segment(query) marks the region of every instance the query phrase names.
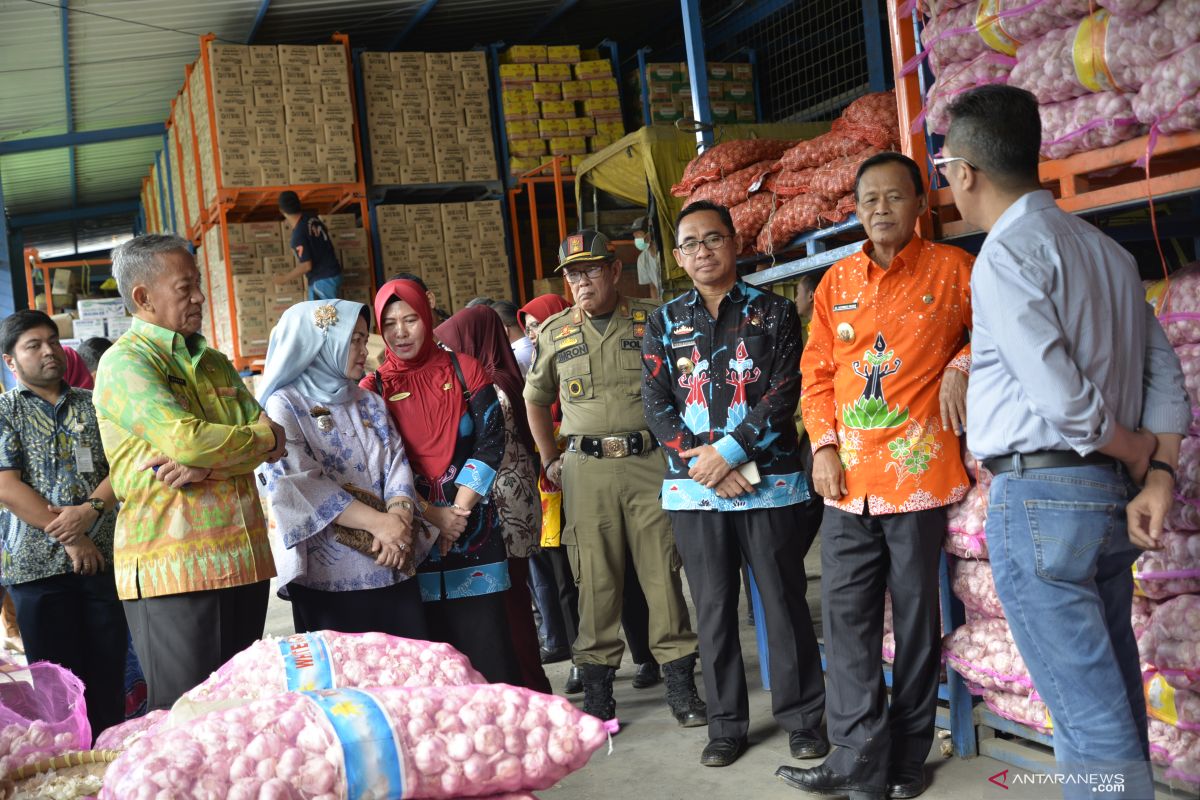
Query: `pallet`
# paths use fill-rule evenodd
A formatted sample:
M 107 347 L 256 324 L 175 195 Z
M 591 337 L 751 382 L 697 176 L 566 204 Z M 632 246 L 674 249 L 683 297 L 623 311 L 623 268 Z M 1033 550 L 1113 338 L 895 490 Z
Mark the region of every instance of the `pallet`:
M 983 704 L 978 704 L 974 710 L 979 754 L 1029 772 L 1044 774 L 1053 773 L 1055 766 L 1052 737 L 1022 724 L 1011 721 L 1000 716 Z M 1155 800 L 1195 800 L 1194 792 L 1166 779 L 1164 768 L 1154 764 Z M 1044 787 L 1049 794 L 1058 790 L 1054 787 Z

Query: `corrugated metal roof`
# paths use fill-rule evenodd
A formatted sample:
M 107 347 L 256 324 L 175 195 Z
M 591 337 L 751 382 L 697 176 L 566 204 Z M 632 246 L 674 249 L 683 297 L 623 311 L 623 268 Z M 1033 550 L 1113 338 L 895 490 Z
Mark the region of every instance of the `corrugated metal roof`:
M 200 35 L 211 31 L 224 40 L 244 43 L 251 30 L 262 0 L 70 0 L 67 21 L 75 130 L 84 131 L 163 121 L 184 76 L 184 66 L 196 59 Z M 594 44 L 605 36 L 633 47 L 666 43 L 679 39 L 679 0 L 581 0 L 537 36 L 533 36 L 561 5 L 561 0 L 441 0 L 401 44 L 402 49 L 444 50 L 469 48 L 498 41 Z M 58 0 L 0 0 L 0 140 L 62 134 L 68 130 L 61 46 L 61 13 Z M 424 4 L 424 0 L 273 0 L 255 38 L 256 43 L 316 43 L 328 40 L 333 31 L 348 33 L 355 48 L 388 48 Z M 77 193 L 81 205 L 134 198 L 160 144 L 155 138 L 77 147 Z M 26 213 L 68 207 L 72 194 L 66 149 L 6 156 L 0 159 L 5 205 L 10 213 Z

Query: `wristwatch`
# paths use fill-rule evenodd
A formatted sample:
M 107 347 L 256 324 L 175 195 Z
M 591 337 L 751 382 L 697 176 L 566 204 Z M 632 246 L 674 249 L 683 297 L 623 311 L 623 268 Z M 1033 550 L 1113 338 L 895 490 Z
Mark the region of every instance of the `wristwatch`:
M 106 508 L 106 504 L 104 500 L 96 497 L 90 497 L 86 501 L 95 512 L 99 515 L 103 515 Z
M 1158 470 L 1163 471 L 1169 474 L 1173 481 L 1177 481 L 1175 469 L 1165 462 L 1151 459 L 1149 462 L 1149 470 Z
M 417 510 L 418 514 L 424 517 L 426 512 L 430 505 L 429 502 L 421 498 L 419 498 L 417 502 Z

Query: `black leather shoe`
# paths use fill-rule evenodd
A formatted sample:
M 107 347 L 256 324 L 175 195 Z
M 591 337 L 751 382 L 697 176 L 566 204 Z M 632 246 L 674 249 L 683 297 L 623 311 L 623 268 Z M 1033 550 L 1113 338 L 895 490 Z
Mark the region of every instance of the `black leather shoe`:
M 565 646 L 553 649 L 540 648 L 540 660 L 542 664 L 547 664 L 556 663 L 569 660 L 571 657 L 570 647 Z
M 582 693 L 583 689 L 583 683 L 581 674 L 578 666 L 572 666 L 568 678 L 564 687 L 564 693 L 568 695 L 573 695 Z
M 636 665 L 635 674 L 632 681 L 633 688 L 638 689 L 648 688 L 661 682 L 662 679 L 660 666 L 654 661 L 648 661 L 648 662 Z
M 891 800 L 912 800 L 925 792 L 928 786 L 923 765 L 919 765 L 913 769 L 901 769 L 889 776 L 887 797 Z
M 829 753 L 830 747 L 827 738 L 818 730 L 799 729 L 789 733 L 789 744 L 792 757 L 798 759 L 814 759 L 823 757 Z
M 774 775 L 790 786 L 814 794 L 838 796 L 849 796 L 855 800 L 884 800 L 886 793 L 882 788 L 868 786 L 861 784 L 847 776 L 835 772 L 824 764 L 808 769 L 789 766 L 780 766 Z
M 724 767 L 732 764 L 747 750 L 747 738 L 719 737 L 709 741 L 701 755 L 700 762 L 703 766 L 716 767 Z

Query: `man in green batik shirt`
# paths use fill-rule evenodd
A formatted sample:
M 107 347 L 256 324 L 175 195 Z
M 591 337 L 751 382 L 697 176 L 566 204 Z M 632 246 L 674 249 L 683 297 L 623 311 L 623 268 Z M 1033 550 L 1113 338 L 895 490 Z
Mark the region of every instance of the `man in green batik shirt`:
M 148 685 L 150 708 L 167 708 L 229 658 L 262 636 L 274 567 L 253 472 L 261 462 L 277 460 L 284 452 L 284 430 L 266 417 L 227 358 L 211 348 L 200 334 L 202 305 L 201 276 L 183 238 L 167 235 L 144 235 L 113 250 L 113 272 L 122 296 L 135 317 L 131 329 L 103 356 L 97 373 L 94 400 L 116 496 L 123 504 L 117 522 L 114 552 L 117 586 Z

